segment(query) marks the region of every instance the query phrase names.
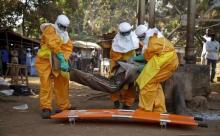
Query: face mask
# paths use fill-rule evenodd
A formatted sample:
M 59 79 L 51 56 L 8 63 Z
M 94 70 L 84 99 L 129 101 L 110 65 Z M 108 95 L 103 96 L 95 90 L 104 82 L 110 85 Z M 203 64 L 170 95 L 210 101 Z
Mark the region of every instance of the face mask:
M 125 36 L 124 36 L 120 34 L 120 39 L 124 41 L 130 41 L 131 39 L 131 35 L 130 34 Z
M 61 39 L 64 43 L 67 43 L 69 39 L 69 36 L 66 30 L 67 30 L 67 27 L 64 26 L 59 24 L 58 22 L 56 25 L 55 23 L 55 26 L 57 33 Z
M 57 24 L 60 30 L 65 31 L 67 30 L 67 26 L 62 25 L 62 24 L 59 23 Z
M 146 35 L 146 33 L 145 33 L 140 36 L 138 36 L 139 40 L 142 41 L 145 39 Z
M 131 36 L 130 35 L 126 35 L 128 36 L 125 36 L 125 39 L 129 41 L 131 40 Z
M 123 36 L 127 36 L 130 35 L 131 31 L 130 29 L 129 31 L 125 32 L 121 32 L 119 33 Z

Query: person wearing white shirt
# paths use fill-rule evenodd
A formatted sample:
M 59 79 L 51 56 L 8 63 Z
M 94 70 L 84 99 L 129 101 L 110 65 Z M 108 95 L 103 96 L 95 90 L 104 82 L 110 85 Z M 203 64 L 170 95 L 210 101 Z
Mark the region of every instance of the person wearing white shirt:
M 205 43 L 206 51 L 205 57 L 207 61 L 207 65 L 211 66 L 210 67 L 211 73 L 211 80 L 212 84 L 214 82 L 213 80 L 215 76 L 215 74 L 216 64 L 219 57 L 219 52 L 220 46 L 219 42 L 215 40 L 215 35 L 214 33 L 210 35 L 211 37 L 211 41 L 208 41 Z
M 201 64 L 204 65 L 206 64 L 206 57 L 205 59 L 206 51 L 206 46 L 205 48 L 206 43 L 205 45 L 206 42 L 211 40 L 210 34 L 211 30 L 210 29 L 206 29 L 206 33 L 203 37 L 204 41 L 203 43 L 203 47 L 201 55 Z
M 80 50 L 79 50 L 76 55 L 77 59 L 76 64 L 78 70 L 81 70 L 81 64 L 82 62 L 81 61 L 82 55 Z

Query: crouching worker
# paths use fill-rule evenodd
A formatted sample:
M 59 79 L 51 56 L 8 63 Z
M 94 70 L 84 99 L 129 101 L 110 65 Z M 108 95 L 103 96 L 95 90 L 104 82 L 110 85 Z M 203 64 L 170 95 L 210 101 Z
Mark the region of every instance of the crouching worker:
M 144 67 L 142 71 L 136 81 L 138 85 L 140 90 L 139 99 L 139 110 L 158 112 L 166 112 L 165 99 L 165 97 L 160 83 L 168 79 L 174 72 L 177 69 L 178 65 L 178 58 L 175 50 L 172 43 L 165 38 L 158 30 L 157 28 L 150 29 L 145 25 L 140 25 L 136 28 L 135 32 L 138 37 L 140 40 L 141 44 L 143 44 L 142 53 L 144 57 L 148 62 L 147 63 Z
M 110 53 L 110 59 L 111 75 L 114 75 L 115 70 L 117 62 L 118 61 L 126 61 L 130 59 L 131 57 L 135 56 L 135 49 L 138 49 L 139 47 L 139 40 L 136 35 L 132 30 L 132 26 L 128 23 L 126 22 L 122 22 L 124 23 L 119 24 L 119 31 L 116 35 L 113 40 L 112 47 Z M 122 102 L 122 108 L 125 109 L 129 109 L 132 104 L 134 103 L 135 97 L 135 90 L 133 90 L 131 89 L 131 85 L 127 84 L 125 84 L 122 89 L 118 92 L 111 94 L 111 98 L 114 103 L 114 107 L 116 108 L 120 108 L 121 105 L 120 105 Z
M 56 20 L 55 24 L 46 23 L 41 25 L 42 34 L 41 41 L 41 47 L 37 54 L 36 61 L 35 65 L 39 75 L 40 79 L 40 92 L 39 96 L 40 102 L 40 108 L 42 111 L 41 115 L 43 119 L 49 119 L 51 114 L 52 108 L 52 99 L 55 95 L 57 109 L 56 111 L 58 112 L 72 108 L 69 100 L 69 74 L 68 76 L 69 67 L 68 60 L 72 52 L 72 42 L 69 38 L 67 30 L 70 22 L 68 18 L 64 15 L 59 15 Z

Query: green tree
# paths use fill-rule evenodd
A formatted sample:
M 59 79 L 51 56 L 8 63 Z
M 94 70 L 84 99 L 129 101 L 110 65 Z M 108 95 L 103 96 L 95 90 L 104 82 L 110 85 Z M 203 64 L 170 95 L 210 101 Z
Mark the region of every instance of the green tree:
M 11 28 L 16 27 L 17 22 L 22 18 L 22 9 L 23 5 L 22 2 L 21 2 L 17 0 L 1 0 L 0 3 L 0 28 Z
M 46 22 L 55 23 L 56 17 L 60 14 L 66 14 L 70 19 L 71 23 L 69 28 L 70 36 L 76 39 L 87 40 L 91 40 L 95 41 L 98 36 L 104 33 L 110 32 L 114 30 L 117 31 L 119 22 L 126 21 L 136 26 L 137 6 L 137 1 L 131 0 L 64 0 L 22 0 L 22 2 L 17 0 L 2 0 L 0 3 L 1 12 L 0 13 L 0 27 L 9 28 L 19 27 L 23 28 L 23 35 L 31 37 L 39 38 L 41 33 L 39 28 L 41 24 Z M 182 0 L 157 0 L 156 13 L 156 26 L 163 29 L 166 36 L 176 27 L 180 24 L 180 16 L 187 13 L 187 2 Z M 208 3 L 209 0 L 197 0 L 197 11 L 196 16 L 198 17 L 203 15 L 210 7 Z M 219 18 L 220 16 L 219 8 L 215 8 L 206 16 L 209 18 Z M 200 21 L 199 26 L 204 27 L 213 24 L 217 22 L 204 22 Z M 182 31 L 186 31 L 182 27 L 182 30 L 176 35 L 174 40 L 180 38 L 178 35 L 182 35 Z M 17 22 L 22 19 L 23 23 L 19 26 L 17 26 Z M 201 30 L 201 34 L 205 31 Z M 169 7 L 169 4 L 173 6 Z M 148 8 L 146 6 L 146 11 Z

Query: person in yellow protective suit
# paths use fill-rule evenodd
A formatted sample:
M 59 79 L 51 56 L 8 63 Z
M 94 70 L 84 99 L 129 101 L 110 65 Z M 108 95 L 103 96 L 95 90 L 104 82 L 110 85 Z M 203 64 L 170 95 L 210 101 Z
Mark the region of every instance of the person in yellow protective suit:
M 140 90 L 139 99 L 139 110 L 151 111 L 156 112 L 166 112 L 165 99 L 165 98 L 162 87 L 161 88 L 161 83 L 169 78 L 177 68 L 179 63 L 177 55 L 172 43 L 165 38 L 158 30 L 157 28 L 147 29 L 149 28 L 145 25 L 140 25 L 136 28 L 135 32 L 138 37 L 143 45 L 142 52 L 144 59 L 148 61 L 136 81 L 138 85 Z
M 116 35 L 113 40 L 112 47 L 110 53 L 110 59 L 111 75 L 113 75 L 115 71 L 115 68 L 117 64 L 117 61 L 127 61 L 127 60 L 135 55 L 135 49 L 138 49 L 139 47 L 139 40 L 136 35 L 132 30 L 132 26 L 128 23 L 126 22 L 122 22 L 124 23 L 119 24 L 119 31 Z M 130 107 L 133 103 L 135 99 L 135 90 L 132 90 L 130 86 L 127 84 L 123 86 L 122 90 L 121 90 L 118 92 L 111 94 L 111 98 L 114 103 L 114 107 L 116 108 L 120 108 L 120 101 L 123 105 L 122 109 L 129 109 Z
M 41 39 L 41 47 L 38 51 L 35 64 L 37 70 L 40 78 L 40 92 L 39 96 L 40 102 L 40 107 L 42 111 L 41 117 L 44 119 L 50 118 L 52 107 L 52 100 L 53 96 L 55 96 L 57 108 L 61 111 L 62 110 L 66 110 L 72 108 L 69 99 L 69 78 L 68 74 L 69 68 L 68 60 L 72 52 L 73 45 L 68 35 L 67 28 L 70 22 L 68 18 L 64 15 L 59 15 L 56 20 L 55 24 L 45 23 L 41 25 L 42 34 Z M 56 68 L 55 64 L 59 64 Z

